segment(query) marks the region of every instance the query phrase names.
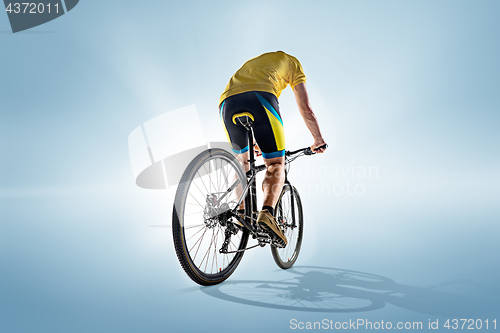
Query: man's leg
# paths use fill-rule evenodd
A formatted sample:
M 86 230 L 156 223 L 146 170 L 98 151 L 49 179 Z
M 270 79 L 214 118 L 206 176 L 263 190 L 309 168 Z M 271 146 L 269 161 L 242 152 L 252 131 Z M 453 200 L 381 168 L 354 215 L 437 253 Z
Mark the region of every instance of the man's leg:
M 285 177 L 284 168 L 284 157 L 275 157 L 277 158 L 265 159 L 264 160 L 267 170 L 262 184 L 263 194 L 263 206 L 275 207 L 276 204 L 284 184 Z
M 262 186 L 264 194 L 263 209 L 259 214 L 257 221 L 262 228 L 273 235 L 273 238 L 278 238 L 283 245 L 287 245 L 287 240 L 280 227 L 277 223 L 272 213 L 274 213 L 274 209 L 282 189 L 285 177 L 284 170 L 284 157 L 275 157 L 277 158 L 264 159 L 267 170 Z
M 245 172 L 249 171 L 250 166 L 249 163 L 249 153 L 247 150 L 246 152 L 242 154 L 238 154 L 237 156 L 237 160 L 239 161 L 243 168 Z

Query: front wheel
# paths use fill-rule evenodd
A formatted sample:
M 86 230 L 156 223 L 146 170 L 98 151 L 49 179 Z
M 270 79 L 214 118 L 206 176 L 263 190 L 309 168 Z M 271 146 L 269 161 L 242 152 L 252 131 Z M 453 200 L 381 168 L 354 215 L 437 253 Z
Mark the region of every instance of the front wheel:
M 281 227 L 288 241 L 286 248 L 279 248 L 271 245 L 271 252 L 276 263 L 280 268 L 285 269 L 291 268 L 294 264 L 299 254 L 301 246 L 303 234 L 303 213 L 301 199 L 296 189 L 289 184 L 285 184 L 279 198 L 275 209 L 277 222 Z

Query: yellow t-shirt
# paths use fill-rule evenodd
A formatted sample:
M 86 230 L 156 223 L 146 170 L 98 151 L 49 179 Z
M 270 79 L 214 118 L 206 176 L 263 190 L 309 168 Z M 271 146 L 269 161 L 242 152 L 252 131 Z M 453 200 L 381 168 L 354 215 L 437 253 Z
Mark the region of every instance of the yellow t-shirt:
M 231 78 L 223 94 L 221 95 L 219 104 L 228 97 L 241 93 L 251 91 L 262 91 L 272 93 L 278 98 L 283 90 L 289 83 L 293 90 L 297 84 L 307 81 L 300 62 L 296 58 L 281 51 L 277 51 L 263 54 L 247 61 Z

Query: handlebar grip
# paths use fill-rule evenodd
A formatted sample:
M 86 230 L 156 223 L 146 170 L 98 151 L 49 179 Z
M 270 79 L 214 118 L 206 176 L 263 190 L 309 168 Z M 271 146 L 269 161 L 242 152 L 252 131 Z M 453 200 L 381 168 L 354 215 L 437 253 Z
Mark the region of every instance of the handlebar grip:
M 314 149 L 316 151 L 320 149 L 326 149 L 328 146 L 326 143 L 325 144 Z
M 304 150 L 304 154 L 307 155 L 311 155 L 316 154 L 316 150 L 317 151 L 320 149 L 325 149 L 329 146 L 325 143 L 324 145 L 318 147 L 313 150 L 312 151 L 310 147 L 309 147 Z

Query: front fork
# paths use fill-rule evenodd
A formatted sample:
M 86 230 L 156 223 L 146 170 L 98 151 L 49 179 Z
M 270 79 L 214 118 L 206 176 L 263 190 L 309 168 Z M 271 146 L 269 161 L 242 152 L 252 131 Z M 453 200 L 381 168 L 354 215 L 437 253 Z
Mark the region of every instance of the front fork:
M 292 220 L 290 225 L 290 221 L 285 221 L 284 218 L 282 211 L 281 213 L 282 208 L 278 206 L 275 207 L 275 213 L 277 217 L 277 220 L 279 224 L 285 225 L 285 224 L 289 226 L 293 229 L 297 226 L 296 222 L 295 205 L 295 190 L 294 188 L 288 180 L 286 168 L 285 169 L 285 178 L 284 187 L 287 186 L 290 188 L 291 199 L 291 218 Z M 280 195 L 280 199 L 282 198 Z

